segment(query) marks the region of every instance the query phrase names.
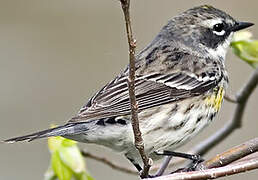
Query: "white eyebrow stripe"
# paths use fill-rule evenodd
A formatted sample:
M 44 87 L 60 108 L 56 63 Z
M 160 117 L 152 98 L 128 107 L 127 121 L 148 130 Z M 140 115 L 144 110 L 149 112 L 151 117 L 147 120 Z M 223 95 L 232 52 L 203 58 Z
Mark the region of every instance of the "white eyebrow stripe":
M 223 20 L 219 18 L 215 19 L 209 19 L 202 22 L 203 25 L 208 27 L 211 28 L 216 24 L 224 23 L 223 22 Z

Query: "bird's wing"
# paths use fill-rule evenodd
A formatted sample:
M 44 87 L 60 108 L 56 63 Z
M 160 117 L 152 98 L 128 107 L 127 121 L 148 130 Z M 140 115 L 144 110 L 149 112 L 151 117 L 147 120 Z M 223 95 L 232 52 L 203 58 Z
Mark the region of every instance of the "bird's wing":
M 138 105 L 138 110 L 141 111 L 148 108 L 153 107 L 172 102 L 181 100 L 192 96 L 196 96 L 202 94 L 216 86 L 221 79 L 215 77 L 214 73 L 207 73 L 206 76 L 194 76 L 189 74 L 185 72 L 177 72 L 169 74 L 164 74 L 154 73 L 147 75 L 136 76 L 135 85 L 135 92 Z M 130 114 L 130 101 L 128 92 L 127 79 L 127 74 L 122 74 L 109 83 L 100 90 L 96 95 L 92 97 L 86 105 L 81 108 L 77 116 L 71 119 L 69 122 L 80 122 L 87 121 L 91 119 L 97 119 L 104 118 L 121 115 L 126 115 Z

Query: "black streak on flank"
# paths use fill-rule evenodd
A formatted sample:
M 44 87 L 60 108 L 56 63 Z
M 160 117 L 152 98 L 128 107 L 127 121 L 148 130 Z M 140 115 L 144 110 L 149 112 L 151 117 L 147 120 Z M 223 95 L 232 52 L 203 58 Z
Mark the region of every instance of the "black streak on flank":
M 153 49 L 146 57 L 146 65 L 148 65 L 152 63 L 156 58 L 156 55 L 158 51 L 158 48 L 157 47 Z
M 122 119 L 118 119 L 117 122 L 118 123 L 122 125 L 126 125 L 126 121 Z
M 211 122 L 214 118 L 216 114 L 217 113 L 212 113 L 209 115 L 209 119 Z
M 190 104 L 187 108 L 184 113 L 186 114 L 186 113 L 190 112 L 190 111 L 194 106 L 194 104 Z
M 173 129 L 176 130 L 180 129 L 185 126 L 185 125 L 189 120 L 191 118 L 188 118 L 184 120 L 178 125 L 177 126 L 173 126 Z
M 115 117 L 110 117 L 112 118 L 107 118 L 109 119 L 105 121 L 105 123 L 114 124 L 116 124 L 117 123 L 115 119 Z
M 197 119 L 196 124 L 198 124 L 203 118 L 203 116 L 199 116 Z
M 173 129 L 176 130 L 180 129 L 184 126 L 185 122 L 183 120 L 179 125 L 175 126 L 173 126 Z
M 101 119 L 97 121 L 96 124 L 98 125 L 105 126 L 105 124 L 104 119 Z
M 175 105 L 171 111 L 170 113 L 173 114 L 177 112 L 178 108 L 178 104 L 175 104 Z

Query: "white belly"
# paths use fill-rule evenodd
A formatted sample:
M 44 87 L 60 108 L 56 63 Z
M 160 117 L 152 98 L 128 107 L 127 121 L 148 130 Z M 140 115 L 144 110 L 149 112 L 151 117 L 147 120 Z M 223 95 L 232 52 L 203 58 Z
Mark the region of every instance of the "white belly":
M 216 111 L 212 108 L 203 103 L 203 104 L 198 103 L 195 99 L 191 99 L 191 101 L 184 100 L 183 105 L 179 102 L 176 104 L 170 104 L 164 105 L 150 109 L 147 111 L 143 111 L 138 114 L 139 116 L 140 127 L 145 145 L 145 151 L 149 154 L 151 158 L 158 158 L 154 155 L 154 151 L 163 150 L 168 150 L 172 151 L 185 143 L 197 134 L 201 130 L 210 123 L 216 114 Z M 79 141 L 89 143 L 93 143 L 103 145 L 123 154 L 139 163 L 141 162 L 138 152 L 134 146 L 134 138 L 129 116 L 123 118 L 126 119 L 126 125 L 118 124 L 114 124 L 96 125 L 96 121 L 90 125 L 89 130 L 84 134 L 75 135 L 69 138 Z M 199 104 L 197 105 L 192 104 Z

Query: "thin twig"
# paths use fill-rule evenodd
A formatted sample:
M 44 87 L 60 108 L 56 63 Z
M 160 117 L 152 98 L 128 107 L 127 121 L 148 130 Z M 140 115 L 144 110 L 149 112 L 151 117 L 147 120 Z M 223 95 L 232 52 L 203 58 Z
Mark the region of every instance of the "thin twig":
M 126 25 L 126 29 L 129 47 L 129 67 L 128 86 L 130 99 L 131 111 L 131 118 L 132 126 L 134 134 L 135 146 L 138 150 L 141 156 L 144 166 L 140 176 L 143 178 L 148 177 L 149 171 L 151 164 L 151 162 L 144 150 L 144 144 L 139 126 L 138 113 L 138 106 L 136 101 L 135 92 L 135 54 L 136 42 L 134 38 L 133 37 L 131 25 L 130 15 L 129 11 L 130 5 L 130 0 L 120 0 L 124 15 Z
M 159 169 L 157 171 L 155 175 L 155 176 L 159 176 L 163 175 L 169 164 L 172 158 L 172 156 L 167 156 L 164 160 L 162 164 L 161 164 Z
M 258 137 L 239 145 L 234 147 L 216 156 L 209 160 L 207 160 L 203 162 L 198 165 L 197 170 L 209 169 L 219 167 L 224 166 L 242 158 L 248 155 L 258 151 Z
M 225 94 L 225 98 L 224 96 L 225 100 L 227 100 L 229 102 L 233 103 L 237 103 L 237 101 L 236 97 L 229 94 Z
M 81 153 L 84 157 L 93 159 L 100 162 L 105 164 L 109 166 L 113 169 L 120 170 L 118 171 L 124 172 L 130 174 L 136 175 L 139 174 L 135 171 L 131 169 L 125 167 L 121 167 L 121 165 L 117 165 L 104 157 L 100 157 L 90 153 L 84 150 L 81 150 Z

